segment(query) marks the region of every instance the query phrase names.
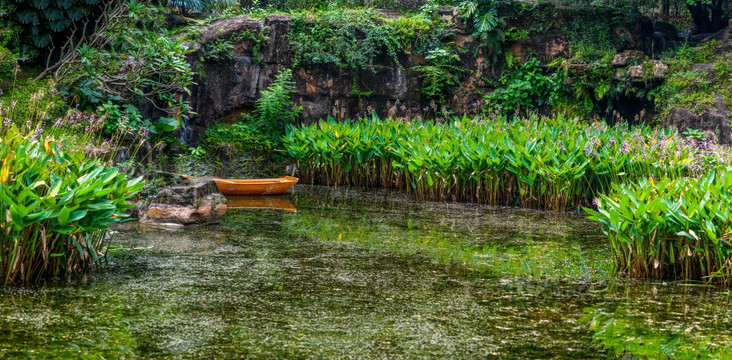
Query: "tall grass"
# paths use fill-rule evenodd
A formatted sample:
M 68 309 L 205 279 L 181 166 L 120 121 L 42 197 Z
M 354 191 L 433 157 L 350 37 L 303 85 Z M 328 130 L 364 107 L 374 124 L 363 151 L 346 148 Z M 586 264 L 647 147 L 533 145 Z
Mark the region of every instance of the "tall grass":
M 610 240 L 619 272 L 635 277 L 662 279 L 675 279 L 696 280 L 716 283 L 726 286 L 732 285 L 732 243 L 730 245 L 732 208 L 732 167 L 724 171 L 712 171 L 698 179 L 686 178 L 672 180 L 666 179 L 656 182 L 651 178 L 634 184 L 614 185 L 613 191 L 606 195 L 600 195 L 597 210 L 585 209 L 591 214 L 590 218 L 601 223 Z
M 285 140 L 287 152 L 298 161 L 301 176 L 305 182 L 340 185 L 395 187 L 416 193 L 421 199 L 467 201 L 498 205 L 516 205 L 524 207 L 558 210 L 575 209 L 612 188 L 612 184 L 636 180 L 645 177 L 678 177 L 686 175 L 697 152 L 696 148 L 689 146 L 673 131 L 621 125 L 610 127 L 600 122 L 588 123 L 558 115 L 554 117 L 533 116 L 509 121 L 504 118 L 489 120 L 465 117 L 455 118 L 444 124 L 431 122 L 364 119 L 349 123 L 337 123 L 330 120 L 307 126 L 288 128 Z

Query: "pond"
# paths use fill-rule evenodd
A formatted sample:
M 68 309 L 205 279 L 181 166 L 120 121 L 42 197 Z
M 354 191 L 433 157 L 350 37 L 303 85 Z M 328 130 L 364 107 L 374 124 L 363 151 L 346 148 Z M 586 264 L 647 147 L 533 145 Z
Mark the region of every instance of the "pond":
M 221 225 L 179 230 L 136 228 L 115 234 L 113 245 L 135 250 L 117 251 L 107 267 L 84 278 L 61 283 L 0 290 L 0 353 L 6 357 L 67 358 L 372 358 L 408 359 L 423 358 L 606 358 L 627 349 L 637 355 L 673 352 L 682 357 L 689 351 L 720 356 L 732 339 L 732 303 L 728 291 L 717 288 L 648 282 L 608 281 L 611 270 L 607 241 L 597 225 L 578 214 L 564 214 L 451 203 L 416 202 L 408 195 L 392 191 L 300 186 L 287 199 L 297 207 L 297 212 L 230 209 Z

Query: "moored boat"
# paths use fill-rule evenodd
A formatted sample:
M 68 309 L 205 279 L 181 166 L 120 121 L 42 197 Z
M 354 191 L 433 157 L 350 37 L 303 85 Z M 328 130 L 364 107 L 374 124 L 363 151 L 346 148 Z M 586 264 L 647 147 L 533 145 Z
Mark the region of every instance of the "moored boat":
M 220 192 L 224 195 L 255 196 L 270 195 L 281 195 L 298 183 L 298 178 L 287 176 L 283 177 L 267 179 L 226 179 L 214 178 Z

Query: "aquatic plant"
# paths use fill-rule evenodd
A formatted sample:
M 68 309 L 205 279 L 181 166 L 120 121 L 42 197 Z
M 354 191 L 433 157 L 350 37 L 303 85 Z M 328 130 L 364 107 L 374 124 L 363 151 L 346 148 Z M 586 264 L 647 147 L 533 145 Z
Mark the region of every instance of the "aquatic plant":
M 87 158 L 84 152 L 69 152 L 64 149 L 64 145 L 53 137 L 44 135 L 41 126 L 34 131 L 22 131 L 14 123 L 3 124 L 0 139 L 0 202 L 0 275 L 4 284 L 35 281 L 47 276 L 58 276 L 87 269 L 102 259 L 106 232 L 110 224 L 126 217 L 124 211 L 131 207 L 126 200 L 135 195 L 143 186 L 141 179 L 130 180 L 115 167 L 108 166 L 100 160 Z
M 298 163 L 303 181 L 339 185 L 395 187 L 416 193 L 420 198 L 434 200 L 469 201 L 491 204 L 560 210 L 575 209 L 581 205 L 589 205 L 593 198 L 612 189 L 612 185 L 650 176 L 680 177 L 688 173 L 697 149 L 680 139 L 674 131 L 622 125 L 610 127 L 601 122 L 589 123 L 561 116 L 545 117 L 532 116 L 509 121 L 503 116 L 491 120 L 480 118 L 454 118 L 447 123 L 369 119 L 364 119 L 349 123 L 337 123 L 330 120 L 307 126 L 289 128 L 284 141 L 288 152 Z
M 613 191 L 606 195 L 600 195 L 597 201 L 597 210 L 584 209 L 591 214 L 590 218 L 602 224 L 605 232 L 609 237 L 619 271 L 630 276 L 643 278 L 699 280 L 729 286 L 732 273 L 732 250 L 730 225 L 732 201 L 732 167 L 724 171 L 711 171 L 706 175 L 699 178 L 662 179 L 657 182 L 651 177 L 632 184 L 613 185 Z

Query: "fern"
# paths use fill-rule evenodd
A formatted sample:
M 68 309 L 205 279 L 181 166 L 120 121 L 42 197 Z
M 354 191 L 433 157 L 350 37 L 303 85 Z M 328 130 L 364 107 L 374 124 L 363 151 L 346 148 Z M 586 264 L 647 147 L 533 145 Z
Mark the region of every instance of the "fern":
M 460 16 L 463 21 L 472 23 L 474 29 L 471 35 L 481 44 L 476 49 L 476 53 L 479 47 L 486 48 L 493 60 L 497 60 L 501 52 L 505 38 L 504 29 L 506 25 L 505 20 L 499 16 L 497 4 L 494 0 L 471 1 L 467 0 L 462 2 L 458 7 L 460 11 Z
M 301 106 L 295 106 L 291 96 L 292 93 L 296 92 L 296 86 L 292 78 L 292 73 L 290 69 L 281 70 L 277 75 L 274 82 L 261 92 L 261 96 L 255 103 L 255 108 L 254 115 L 247 118 L 248 122 L 252 123 L 259 128 L 261 132 L 269 137 L 275 145 L 279 143 L 287 125 L 297 120 L 302 110 Z

